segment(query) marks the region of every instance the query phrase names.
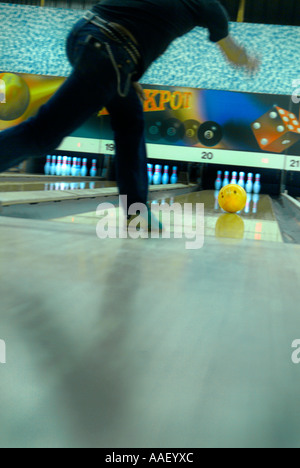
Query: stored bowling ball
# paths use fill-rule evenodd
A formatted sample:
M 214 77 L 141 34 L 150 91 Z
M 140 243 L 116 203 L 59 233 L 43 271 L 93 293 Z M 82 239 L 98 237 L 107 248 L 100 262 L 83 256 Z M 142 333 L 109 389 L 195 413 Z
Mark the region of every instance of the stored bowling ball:
M 162 127 L 162 122 L 158 119 L 149 119 L 148 121 L 147 119 L 146 132 L 146 136 L 147 140 L 151 141 L 155 141 L 159 140 L 162 136 L 162 131 L 161 133 Z
M 27 84 L 23 78 L 17 75 L 10 73 L 2 73 L 0 76 L 0 80 L 3 80 L 5 87 L 5 97 L 6 103 L 0 105 L 0 120 L 6 121 L 10 121 L 15 120 L 21 117 L 25 112 L 29 104 L 30 100 L 30 92 L 29 88 Z
M 215 228 L 215 236 L 220 239 L 220 238 L 243 239 L 244 235 L 245 227 L 243 219 L 237 214 L 228 214 L 228 213 L 220 216 L 217 221 Z
M 185 133 L 185 128 L 183 124 L 180 120 L 173 118 L 171 118 L 164 121 L 162 127 L 162 136 L 169 142 L 176 142 L 184 137 Z
M 247 199 L 247 193 L 243 188 L 238 185 L 234 184 L 229 184 L 222 188 L 219 194 L 218 199 L 219 204 L 221 208 L 225 211 L 229 213 L 236 213 L 244 209 L 246 205 Z
M 198 134 L 198 138 L 201 143 L 205 146 L 207 147 L 211 147 L 215 146 L 220 143 L 221 140 L 223 136 L 222 127 L 218 124 L 217 123 L 212 121 L 209 121 L 204 123 L 199 127 Z
M 198 131 L 201 123 L 195 120 L 191 119 L 183 122 L 183 123 L 185 130 L 184 140 L 188 143 L 193 145 L 198 143 Z

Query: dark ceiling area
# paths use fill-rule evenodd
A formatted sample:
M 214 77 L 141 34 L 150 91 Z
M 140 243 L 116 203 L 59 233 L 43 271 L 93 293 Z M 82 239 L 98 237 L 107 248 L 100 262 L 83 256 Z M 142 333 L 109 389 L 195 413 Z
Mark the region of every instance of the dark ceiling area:
M 300 26 L 300 0 L 219 0 L 226 8 L 232 21 L 236 21 L 240 12 L 240 17 L 246 22 L 252 23 L 269 24 L 294 25 Z M 97 2 L 97 0 L 16 0 L 6 1 L 0 0 L 3 3 L 14 3 L 26 5 L 43 5 L 48 7 L 73 8 L 86 9 Z

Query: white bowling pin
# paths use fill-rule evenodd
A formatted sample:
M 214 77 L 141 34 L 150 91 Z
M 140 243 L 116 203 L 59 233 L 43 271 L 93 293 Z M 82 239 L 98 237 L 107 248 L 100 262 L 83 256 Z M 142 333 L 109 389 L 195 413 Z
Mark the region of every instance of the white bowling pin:
M 57 176 L 61 176 L 62 162 L 62 156 L 58 156 L 57 161 L 56 170 L 56 174 Z
M 72 164 L 72 158 L 70 157 L 68 157 L 67 176 L 71 176 Z
M 147 166 L 148 172 L 148 181 L 149 185 L 151 185 L 153 181 L 153 166 L 152 164 L 148 164 Z
M 44 172 L 46 176 L 50 175 L 51 169 L 51 155 L 48 155 L 47 158 L 46 163 L 44 167 Z
M 81 158 L 77 158 L 77 165 L 76 172 L 76 176 L 79 177 L 81 176 Z
M 87 158 L 84 158 L 83 161 L 82 167 L 80 173 L 81 173 L 81 177 L 86 177 L 88 172 L 87 167 Z
M 162 183 L 163 185 L 167 185 L 169 182 L 169 166 L 165 166 L 164 169 L 164 173 L 162 179 Z
M 90 176 L 92 177 L 96 177 L 97 175 L 97 170 L 96 163 L 97 165 L 97 160 L 94 159 L 92 162 L 92 166 L 90 172 Z
M 238 173 L 234 171 L 232 174 L 231 184 L 237 184 L 238 181 L 237 180 Z
M 250 173 L 249 172 L 247 182 L 245 186 L 245 189 L 247 193 L 252 193 L 253 187 L 253 175 L 254 174 Z
M 261 184 L 260 180 L 261 176 L 260 174 L 256 174 L 255 179 L 254 185 L 253 186 L 253 190 L 254 194 L 259 194 L 261 190 Z
M 71 170 L 71 174 L 74 178 L 76 176 L 77 172 L 77 159 L 75 156 L 73 159 L 73 164 Z
M 63 162 L 61 168 L 61 175 L 63 176 L 67 176 L 68 170 L 68 160 L 67 156 L 64 156 L 63 158 Z
M 177 167 L 173 167 L 173 171 L 170 182 L 172 183 L 170 184 L 176 184 L 178 180 L 178 177 L 177 172 L 178 168 Z
M 229 171 L 225 171 L 224 178 L 223 182 L 222 187 L 226 187 L 225 186 L 230 184 L 229 177 L 230 174 Z
M 153 184 L 156 185 L 160 185 L 162 181 L 161 168 L 161 166 L 159 165 L 155 165 L 155 171 L 153 177 Z
M 222 187 L 222 171 L 218 171 L 217 174 L 217 178 L 215 182 L 215 190 L 219 192 Z
M 54 176 L 56 175 L 56 156 L 52 156 L 52 160 L 50 172 L 51 175 Z
M 244 172 L 240 172 L 239 174 L 239 178 L 238 185 L 242 187 L 243 188 L 245 188 L 245 174 Z

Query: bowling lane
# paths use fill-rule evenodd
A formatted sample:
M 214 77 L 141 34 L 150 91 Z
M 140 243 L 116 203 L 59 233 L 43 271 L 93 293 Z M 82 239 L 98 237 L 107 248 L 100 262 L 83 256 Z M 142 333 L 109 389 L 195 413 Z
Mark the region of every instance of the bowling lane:
M 65 178 L 59 177 L 33 176 L 32 175 L 15 177 L 15 176 L 6 175 L 5 177 L 0 177 L 0 204 L 4 207 L 15 205 L 35 204 L 67 200 L 73 200 L 92 197 L 101 196 L 117 195 L 117 189 L 116 182 L 108 181 L 97 178 L 73 178 L 69 177 Z
M 246 208 L 241 212 L 237 214 L 229 214 L 224 212 L 219 206 L 217 199 L 217 193 L 213 191 L 202 191 L 187 194 L 169 197 L 158 197 L 151 201 L 154 206 L 167 204 L 169 205 L 180 204 L 183 210 L 185 204 L 192 204 L 194 208 L 197 203 L 204 204 L 204 211 L 205 215 L 204 224 L 204 232 L 205 236 L 214 237 L 223 242 L 228 242 L 235 243 L 245 239 L 257 241 L 283 242 L 280 229 L 273 210 L 271 198 L 267 195 L 255 196 L 248 196 Z M 56 222 L 83 224 L 94 226 L 99 222 L 100 216 L 94 211 L 75 215 L 53 218 L 52 220 Z M 172 235 L 183 232 L 182 222 L 176 219 L 171 217 L 171 225 L 167 226 L 164 222 L 165 227 Z M 117 227 L 119 227 L 120 223 L 125 224 L 125 218 L 121 209 L 117 216 Z M 192 210 L 194 214 L 190 217 L 189 222 L 192 227 L 196 229 L 196 217 L 195 210 Z M 164 223 L 163 215 L 161 219 Z
M 300 322 L 299 308 L 300 292 L 299 245 L 271 242 L 244 241 L 225 246 L 209 235 L 202 250 L 189 251 L 181 239 L 164 240 L 98 239 L 90 226 L 37 220 L 0 217 L 1 323 L 0 338 L 6 342 L 7 364 L 1 365 L 0 406 L 0 448 L 136 447 L 189 448 L 197 447 L 254 448 L 299 448 L 300 418 L 299 367 L 292 362 L 292 343 L 299 338 Z
M 57 179 L 53 178 L 51 182 L 50 181 L 46 182 L 41 181 L 37 182 L 31 181 L 10 181 L 0 182 L 0 193 L 15 192 L 26 192 L 49 191 L 57 191 L 74 190 L 97 189 L 109 187 L 116 186 L 116 182 L 102 181 L 76 180 L 65 179 Z
M 32 203 L 44 203 L 53 201 L 68 200 L 93 197 L 110 196 L 118 196 L 118 190 L 116 181 L 109 181 L 96 177 L 61 177 L 37 175 L 4 173 L 0 177 L 0 204 L 3 206 Z M 155 192 L 166 192 L 179 190 L 182 194 L 195 188 L 195 184 L 187 184 L 178 183 L 174 184 L 150 186 L 150 191 Z

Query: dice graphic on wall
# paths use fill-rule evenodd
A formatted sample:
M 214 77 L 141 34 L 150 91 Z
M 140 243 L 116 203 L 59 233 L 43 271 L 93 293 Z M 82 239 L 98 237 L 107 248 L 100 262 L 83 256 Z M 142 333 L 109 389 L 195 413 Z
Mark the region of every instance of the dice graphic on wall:
M 273 106 L 272 109 L 252 123 L 251 126 L 258 143 L 261 149 L 270 152 L 281 153 L 293 145 L 300 140 L 300 123 L 297 118 L 296 115 L 284 109 L 277 106 Z

